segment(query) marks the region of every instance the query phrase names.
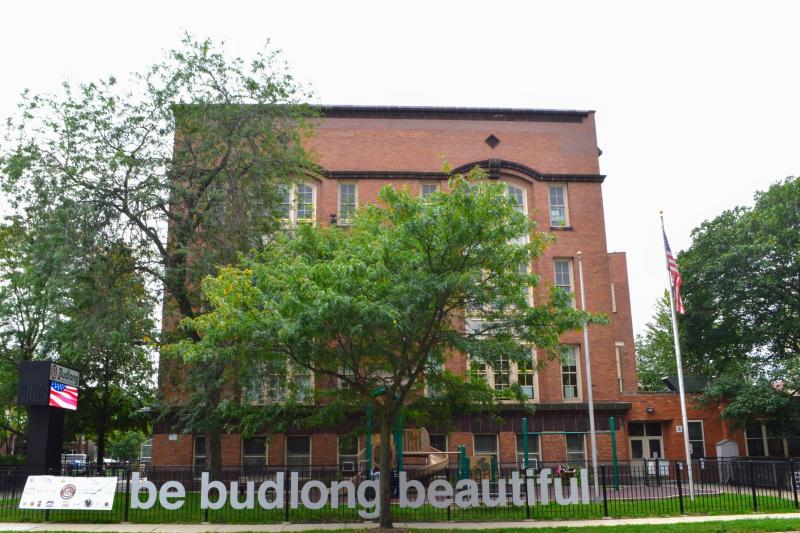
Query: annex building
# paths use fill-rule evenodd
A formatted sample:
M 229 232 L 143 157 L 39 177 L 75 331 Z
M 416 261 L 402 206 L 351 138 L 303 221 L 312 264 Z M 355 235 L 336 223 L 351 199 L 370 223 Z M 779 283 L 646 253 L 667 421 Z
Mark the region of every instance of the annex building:
M 540 231 L 555 233 L 557 240 L 531 268 L 542 276 L 543 291 L 553 284 L 577 294 L 577 251 L 583 253 L 587 310 L 607 314 L 609 325 L 590 329 L 590 340 L 599 461 L 611 461 L 610 417 L 615 417 L 617 453 L 621 461 L 656 457 L 683 460 L 683 432 L 688 430 L 695 459 L 717 456 L 717 442 L 732 440 L 742 456 L 760 440 L 766 449 L 766 433 L 746 439 L 743 433 L 731 430 L 720 420 L 718 408 L 702 408 L 689 401 L 689 428 L 682 428 L 677 393 L 638 393 L 626 257 L 624 252 L 608 252 L 603 207 L 603 182 L 593 111 L 335 106 L 321 108 L 322 116 L 308 147 L 313 150 L 323 171 L 286 191 L 284 206 L 290 224 L 307 221 L 320 225 L 345 224 L 359 205 L 376 201 L 379 190 L 388 183 L 424 195 L 447 187 L 447 175 L 442 171 L 444 160 L 457 172 L 467 172 L 477 164 L 493 179 L 503 182 L 519 207 L 536 222 Z M 535 372 L 534 353 L 529 364 L 503 363 L 480 369 L 492 387 L 501 390 L 518 382 L 537 408 L 528 421 L 530 455 L 541 462 L 580 464 L 590 459 L 586 374 L 582 331 L 562 336 L 569 355 Z M 223 435 L 223 465 L 338 465 L 342 470 L 355 469 L 363 439 L 356 447 L 341 437 L 353 426 L 294 430 L 243 439 L 237 434 Z M 459 417 L 444 427 L 427 426 L 431 448 L 452 452 L 464 444 L 470 454 L 493 455 L 501 465 L 520 464 L 522 413 L 509 403 L 503 411 L 502 422 L 482 417 Z M 205 465 L 205 437 L 176 433 L 168 422 L 159 422 L 153 435 L 152 460 L 156 465 Z M 450 370 L 465 372 L 469 363 L 464 357 L 454 357 L 448 363 Z

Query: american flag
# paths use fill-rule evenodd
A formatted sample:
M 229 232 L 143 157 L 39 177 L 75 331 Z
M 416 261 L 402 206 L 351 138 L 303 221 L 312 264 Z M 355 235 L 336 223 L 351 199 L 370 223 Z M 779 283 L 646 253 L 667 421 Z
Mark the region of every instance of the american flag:
M 51 381 L 49 401 L 50 406 L 73 410 L 77 410 L 78 400 L 78 388 L 54 381 Z
M 667 267 L 671 280 L 675 307 L 676 311 L 681 314 L 685 314 L 685 309 L 683 304 L 680 290 L 682 282 L 682 278 L 678 269 L 677 263 L 671 251 L 663 225 L 663 219 L 662 221 L 662 231 L 664 242 L 667 263 Z

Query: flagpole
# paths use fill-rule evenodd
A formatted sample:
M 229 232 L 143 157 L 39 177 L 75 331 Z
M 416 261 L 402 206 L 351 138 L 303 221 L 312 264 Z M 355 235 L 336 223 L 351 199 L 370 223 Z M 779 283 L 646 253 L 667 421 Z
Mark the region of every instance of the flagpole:
M 689 486 L 690 498 L 693 502 L 695 497 L 692 466 L 691 459 L 691 452 L 685 396 L 684 380 L 682 366 L 682 361 L 677 323 L 675 305 L 673 291 L 673 279 L 669 267 L 667 263 L 667 269 L 669 289 L 669 298 L 671 313 L 672 326 L 677 369 L 682 421 L 683 427 L 684 447 L 687 469 L 687 474 Z M 662 233 L 665 235 L 663 212 L 660 212 L 662 228 Z
M 593 398 L 593 394 L 590 351 L 589 343 L 588 328 L 587 322 L 584 322 L 583 330 L 585 359 L 586 363 L 586 373 L 588 397 L 589 423 L 594 485 L 594 490 L 595 500 L 599 499 L 599 489 L 595 421 Z M 581 307 L 584 312 L 586 311 L 586 304 L 584 288 L 583 265 L 582 251 L 578 251 L 579 279 L 580 287 Z

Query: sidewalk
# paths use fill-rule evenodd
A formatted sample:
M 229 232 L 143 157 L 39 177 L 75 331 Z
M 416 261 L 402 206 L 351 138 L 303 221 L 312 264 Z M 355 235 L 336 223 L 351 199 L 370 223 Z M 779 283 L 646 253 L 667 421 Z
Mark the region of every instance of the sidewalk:
M 378 527 L 376 523 L 355 522 L 351 523 L 298 524 L 167 524 L 101 524 L 61 523 L 0 523 L 0 531 L 75 531 L 98 532 L 149 533 L 186 532 L 192 533 L 213 532 L 240 532 L 247 531 L 270 532 L 351 529 L 370 529 Z M 625 519 L 589 520 L 565 520 L 506 522 L 463 522 L 407 523 L 395 522 L 396 528 L 454 530 L 463 529 L 540 528 L 602 526 L 633 525 L 656 525 L 678 523 L 689 523 L 768 519 L 773 518 L 800 519 L 800 513 L 766 513 L 760 514 L 708 516 L 661 517 Z

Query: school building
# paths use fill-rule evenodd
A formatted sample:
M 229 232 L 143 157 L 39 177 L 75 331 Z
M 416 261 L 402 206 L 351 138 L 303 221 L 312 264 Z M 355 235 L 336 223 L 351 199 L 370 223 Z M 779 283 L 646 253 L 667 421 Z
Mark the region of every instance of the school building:
M 332 106 L 321 108 L 322 117 L 309 144 L 323 170 L 287 189 L 283 206 L 290 224 L 310 221 L 319 225 L 346 224 L 357 206 L 376 201 L 379 190 L 388 183 L 424 195 L 447 187 L 444 160 L 458 173 L 478 166 L 507 186 L 509 195 L 537 224 L 539 230 L 556 234 L 556 242 L 530 267 L 542 276 L 542 291 L 554 284 L 576 293 L 576 304 L 581 305 L 577 282 L 577 251 L 583 254 L 587 310 L 607 314 L 609 325 L 589 329 L 599 461 L 611 461 L 610 417 L 615 420 L 618 455 L 621 461 L 655 457 L 683 460 L 683 431 L 689 431 L 694 458 L 715 457 L 719 441 L 733 441 L 742 456 L 760 451 L 762 455 L 777 455 L 779 447 L 753 428 L 746 436 L 722 423 L 718 407 L 701 407 L 689 398 L 689 428 L 682 427 L 677 393 L 638 393 L 626 258 L 625 252 L 607 250 L 603 203 L 603 185 L 594 111 L 562 110 Z M 537 408 L 528 421 L 530 455 L 540 461 L 578 463 L 590 459 L 586 371 L 582 331 L 576 331 L 562 336 L 569 355 L 536 371 L 533 357 L 529 364 L 499 361 L 496 366 L 482 369 L 491 386 L 499 390 L 518 382 Z M 309 429 L 242 439 L 238 434 L 223 435 L 223 465 L 337 465 L 350 470 L 359 450 L 343 436 L 352 426 Z M 494 454 L 500 463 L 518 463 L 521 455 L 522 412 L 511 403 L 504 405 L 501 423 L 488 417 L 458 417 L 447 426 L 427 428 L 433 448 L 450 452 L 465 444 L 470 454 Z M 168 420 L 156 424 L 151 457 L 155 465 L 204 465 L 205 459 L 204 436 L 177 433 Z M 459 355 L 447 363 L 452 370 L 465 372 L 469 361 Z M 162 379 L 159 385 L 168 397 L 169 381 Z M 784 442 L 782 448 L 787 455 L 792 444 Z M 167 320 L 164 328 L 174 327 L 176 322 Z

